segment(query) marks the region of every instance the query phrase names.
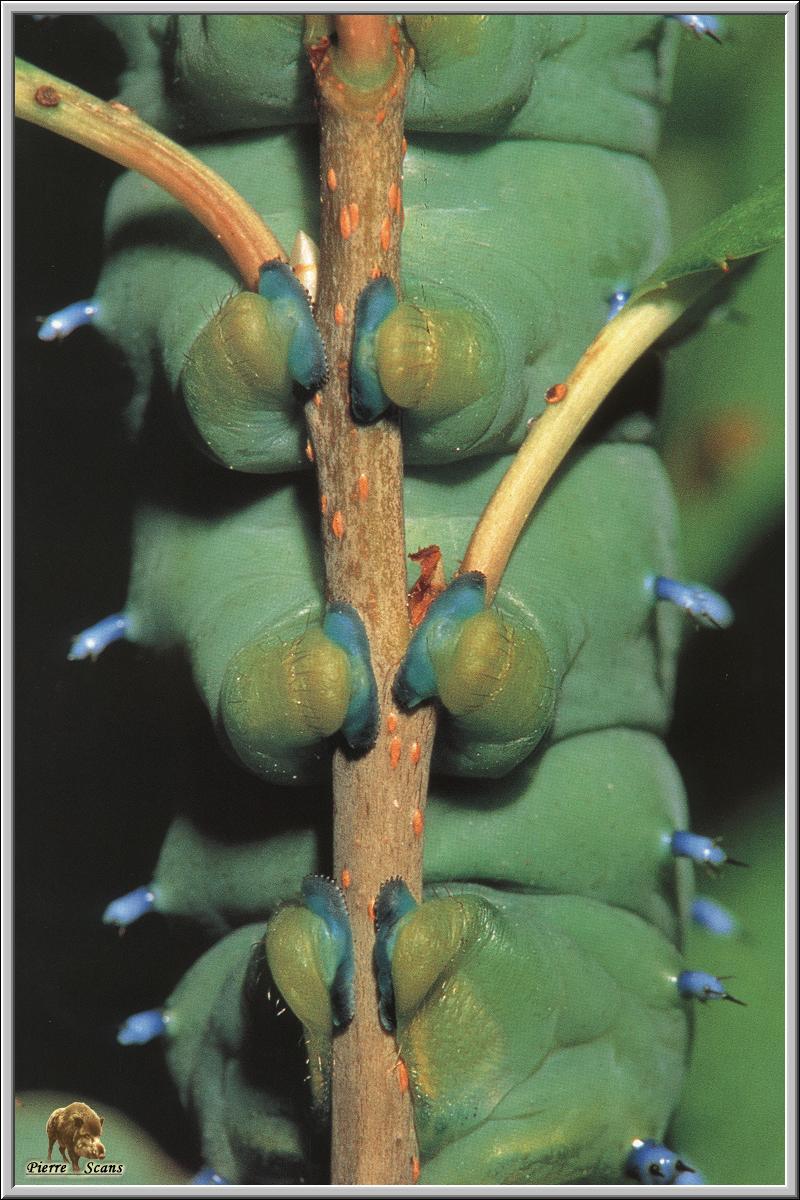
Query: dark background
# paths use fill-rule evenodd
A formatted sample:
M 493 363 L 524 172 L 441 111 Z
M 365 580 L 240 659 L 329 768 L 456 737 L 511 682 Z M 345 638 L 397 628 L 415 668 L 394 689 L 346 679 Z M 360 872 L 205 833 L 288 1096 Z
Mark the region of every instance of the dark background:
M 119 168 L 81 148 L 20 121 L 16 130 L 16 424 L 15 428 L 16 772 L 15 885 L 16 909 L 16 1089 L 56 1088 L 112 1101 L 157 1137 L 173 1157 L 192 1166 L 200 1160 L 191 1130 L 179 1106 L 159 1045 L 124 1050 L 115 1042 L 116 1026 L 128 1013 L 159 1005 L 197 955 L 199 946 L 185 930 L 153 916 L 122 937 L 99 922 L 107 901 L 150 879 L 164 831 L 181 796 L 216 798 L 253 786 L 219 751 L 185 669 L 124 643 L 111 647 L 95 664 L 66 662 L 71 636 L 103 615 L 121 609 L 126 594 L 134 463 L 121 418 L 131 390 L 125 365 L 92 329 L 82 330 L 60 344 L 38 343 L 36 318 L 93 293 L 102 260 L 100 233 L 105 196 Z M 684 654 L 670 747 L 688 784 L 695 828 L 711 833 L 781 775 L 783 751 L 784 546 L 778 528 L 751 552 L 725 588 L 738 620 L 725 637 L 691 635 Z M 115 42 L 91 17 L 65 16 L 55 21 L 16 17 L 16 54 L 101 96 L 111 98 L 122 61 Z

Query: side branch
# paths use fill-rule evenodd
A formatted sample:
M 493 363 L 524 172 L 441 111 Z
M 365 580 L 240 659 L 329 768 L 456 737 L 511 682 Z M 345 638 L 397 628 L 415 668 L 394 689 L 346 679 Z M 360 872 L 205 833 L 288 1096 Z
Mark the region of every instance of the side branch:
M 473 533 L 459 572 L 480 571 L 487 577 L 487 603 L 496 593 L 513 549 L 538 499 L 592 416 L 624 373 L 678 318 L 710 284 L 700 276 L 681 291 L 656 292 L 622 312 L 604 328 L 587 349 L 566 381 L 558 390 L 558 399 L 537 419 L 487 505 Z
M 185 206 L 226 250 L 250 290 L 257 290 L 260 266 L 272 258 L 288 259 L 281 245 L 257 213 L 229 184 L 185 149 L 164 136 L 119 101 L 106 102 L 17 58 L 15 62 L 15 109 L 16 115 L 84 146 L 152 180 Z

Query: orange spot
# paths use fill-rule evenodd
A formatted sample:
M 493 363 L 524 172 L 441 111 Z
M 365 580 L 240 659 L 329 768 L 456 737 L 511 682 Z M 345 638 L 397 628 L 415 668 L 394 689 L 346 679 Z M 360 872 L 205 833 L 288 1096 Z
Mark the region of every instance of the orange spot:
M 409 1077 L 407 1068 L 401 1057 L 397 1062 L 397 1078 L 401 1094 L 405 1094 L 409 1089 Z
M 389 759 L 391 768 L 396 769 L 399 763 L 402 749 L 402 743 L 400 737 L 394 736 L 389 745 Z
M 375 905 L 374 897 L 368 904 L 368 915 L 372 923 L 374 924 L 376 916 Z
M 370 274 L 372 279 L 376 279 L 380 277 L 382 273 L 379 265 L 375 264 L 372 269 Z
M 326 494 L 322 494 L 320 500 L 320 507 L 322 515 L 325 516 L 327 512 L 328 506 L 328 498 Z
M 381 109 L 376 113 L 375 120 L 376 125 L 380 125 L 384 122 L 386 115 L 385 109 Z
M 402 155 L 405 156 L 407 152 L 408 146 L 407 138 L 403 137 L 401 145 Z
M 421 756 L 421 749 L 420 744 L 415 740 L 411 745 L 409 752 L 409 756 L 413 764 L 416 765 L 419 763 Z
M 344 322 L 344 309 L 341 303 L 336 303 L 334 311 L 334 319 L 337 325 L 342 325 Z
M 335 85 L 336 89 L 340 91 L 345 91 L 345 86 L 342 81 L 336 80 Z
M 386 217 L 382 223 L 380 233 L 380 243 L 384 252 L 388 251 L 391 240 L 391 227 L 390 218 Z
M 363 473 L 359 475 L 358 482 L 358 499 L 363 502 L 368 498 L 369 492 L 369 483 L 367 475 Z
M 349 206 L 349 210 L 351 226 L 352 231 L 354 231 L 358 228 L 360 220 L 360 212 L 358 204 L 353 201 Z
M 349 208 L 346 206 L 340 210 L 339 224 L 340 232 L 343 239 L 346 240 L 351 236 L 352 229 Z
M 337 539 L 341 539 L 343 536 L 345 528 L 344 520 L 340 511 L 337 509 L 332 518 L 331 525 L 332 532 Z
M 545 401 L 549 404 L 556 404 L 563 400 L 567 393 L 567 385 L 563 383 L 559 383 L 549 388 L 545 394 Z
M 398 45 L 400 41 L 400 37 L 399 30 L 397 25 L 392 25 L 390 29 L 390 39 L 394 45 Z
M 420 837 L 423 831 L 424 825 L 424 817 L 422 811 L 418 808 L 413 812 L 412 823 L 412 828 L 416 837 Z
M 305 454 L 309 462 L 313 463 L 315 457 L 313 447 L 310 440 L 307 440 L 305 447 Z
M 726 259 L 723 259 L 719 264 L 721 270 L 725 273 L 730 273 L 730 266 Z
M 416 1184 L 420 1176 L 420 1171 L 421 1171 L 419 1159 L 416 1157 L 412 1157 L 411 1166 L 412 1182 Z
M 387 729 L 390 734 L 394 734 L 396 732 L 398 724 L 398 719 L 396 713 L 392 712 L 387 719 Z
M 326 180 L 328 188 L 332 191 L 336 190 L 338 185 L 337 178 L 335 171 L 332 167 L 327 170 Z
M 397 183 L 393 181 L 390 185 L 388 191 L 388 204 L 391 211 L 397 212 L 399 207 L 399 189 Z
M 316 392 L 313 398 L 313 402 L 316 408 L 320 408 L 322 404 L 322 395 L 320 392 Z
M 351 885 L 351 874 L 348 868 L 344 867 L 341 873 L 341 881 L 343 889 L 347 890 Z

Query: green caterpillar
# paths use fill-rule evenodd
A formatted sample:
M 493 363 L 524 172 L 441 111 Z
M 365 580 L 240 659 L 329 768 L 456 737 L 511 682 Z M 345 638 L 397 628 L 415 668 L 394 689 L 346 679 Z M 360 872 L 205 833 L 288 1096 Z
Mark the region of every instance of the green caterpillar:
M 618 1180 L 633 1138 L 661 1138 L 678 1101 L 689 1039 L 686 1003 L 675 990 L 690 894 L 689 868 L 671 856 L 668 839 L 687 824 L 683 787 L 661 741 L 671 713 L 681 618 L 653 598 L 646 579 L 677 569 L 674 500 L 645 425 L 629 419 L 607 441 L 575 456 L 520 540 L 497 599 L 496 621 L 535 639 L 541 662 L 522 734 L 507 711 L 494 726 L 482 694 L 465 714 L 446 698 L 425 837 L 427 903 L 406 918 L 394 971 L 400 1047 L 414 1097 L 424 1182 L 598 1182 Z M 439 544 L 449 578 L 489 494 L 552 384 L 562 379 L 605 319 L 608 299 L 622 279 L 635 285 L 662 259 L 667 242 L 665 201 L 649 164 L 680 31 L 659 17 L 407 18 L 419 61 L 409 100 L 402 302 L 377 351 L 386 394 L 403 410 L 408 547 Z M 199 467 L 146 482 L 135 530 L 124 636 L 146 647 L 182 649 L 223 744 L 265 781 L 264 802 L 285 803 L 281 786 L 323 782 L 349 699 L 347 666 L 326 641 L 315 495 L 307 469 L 301 408 L 285 376 L 282 350 L 264 337 L 270 312 L 259 296 L 229 295 L 236 280 L 183 212 L 134 176 L 116 184 L 105 219 L 110 251 L 97 292 L 100 328 L 123 349 L 133 369 L 144 474 L 178 435 L 161 417 L 167 391 L 181 395 L 204 450 L 225 467 L 278 476 L 233 490 L 220 472 L 198 513 Z M 294 1055 L 245 1079 L 244 1062 L 255 1037 L 266 1057 L 287 1035 L 265 1011 L 264 921 L 296 892 L 302 876 L 328 867 L 328 794 L 322 789 L 318 817 L 290 833 L 221 839 L 185 817 L 172 824 L 151 887 L 152 907 L 195 921 L 216 942 L 169 998 L 168 1058 L 185 1105 L 200 1116 L 204 1159 L 232 1182 L 292 1181 L 325 1171 Z M 312 115 L 298 17 L 105 18 L 123 34 L 132 60 L 122 99 L 181 137 L 233 136 L 197 151 L 243 192 L 289 246 L 299 228 L 317 234 Z M 325 1107 L 325 1013 L 306 1021 L 312 1094 Z M 269 52 L 242 59 L 242 44 L 257 30 Z M 584 81 L 585 100 L 561 103 L 573 76 Z M 456 99 L 481 65 L 469 112 Z M 465 154 L 463 134 L 481 135 Z M 456 22 L 442 39 L 435 22 Z

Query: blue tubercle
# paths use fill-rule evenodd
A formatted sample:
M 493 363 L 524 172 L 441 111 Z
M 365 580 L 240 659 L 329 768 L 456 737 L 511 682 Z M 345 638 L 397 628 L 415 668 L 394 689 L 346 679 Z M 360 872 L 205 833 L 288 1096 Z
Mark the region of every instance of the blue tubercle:
M 368 284 L 359 295 L 356 307 L 350 383 L 351 411 L 354 420 L 364 424 L 374 422 L 389 408 L 390 402 L 380 383 L 376 359 L 376 340 L 378 327 L 399 304 L 394 286 L 389 277 L 381 276 Z
M 686 29 L 699 39 L 706 35 L 719 44 L 721 44 L 721 24 L 715 15 L 707 14 L 689 15 L 685 14 L 668 14 L 671 18 L 676 20 Z
M 414 632 L 393 685 L 393 693 L 397 702 L 407 709 L 411 709 L 437 694 L 438 687 L 431 653 L 457 635 L 465 621 L 483 610 L 485 606 L 486 578 L 479 572 L 469 572 L 457 577 L 431 604 L 424 619 Z
M 230 1182 L 211 1168 L 205 1167 L 194 1176 L 190 1182 L 199 1185 L 226 1185 Z
M 301 888 L 306 908 L 324 921 L 329 934 L 334 952 L 335 968 L 330 990 L 334 1027 L 343 1027 L 352 1020 L 355 1008 L 354 980 L 355 968 L 351 923 L 344 895 L 335 882 L 323 876 L 311 875 L 303 879 Z
M 637 1138 L 627 1159 L 625 1169 L 627 1174 L 645 1184 L 669 1184 L 677 1182 L 677 1175 L 697 1176 L 693 1169 L 681 1161 L 678 1155 L 666 1146 L 650 1138 L 640 1142 Z M 688 1178 L 681 1182 L 689 1182 Z
M 327 637 L 342 649 L 347 655 L 350 673 L 351 688 L 350 699 L 341 732 L 352 750 L 363 753 L 374 745 L 379 727 L 379 707 L 376 681 L 372 667 L 368 638 L 362 621 L 355 609 L 348 604 L 337 602 L 328 605 L 323 622 L 323 631 Z
M 157 897 L 157 892 L 153 884 L 143 885 L 124 895 L 110 902 L 103 913 L 102 922 L 107 925 L 116 925 L 122 928 L 132 924 L 145 914 L 153 910 Z
M 288 350 L 288 367 L 292 379 L 309 391 L 316 390 L 324 381 L 327 371 L 325 352 L 322 339 L 312 313 L 308 295 L 288 264 L 275 258 L 263 265 L 259 279 L 259 294 L 271 303 L 280 319 L 284 321 L 291 334 Z
M 617 288 L 608 299 L 608 308 L 606 322 L 610 321 L 619 314 L 622 309 L 627 303 L 633 292 L 628 288 Z
M 79 327 L 93 323 L 99 312 L 99 302 L 95 297 L 90 299 L 77 301 L 51 314 L 43 320 L 37 334 L 40 341 L 49 342 L 62 339 L 66 337 Z
M 685 1168 L 677 1172 L 673 1181 L 674 1185 L 684 1185 L 705 1186 L 706 1182 L 701 1173 L 691 1168 Z
M 687 857 L 697 864 L 705 866 L 714 871 L 726 864 L 741 866 L 747 865 L 739 860 L 730 858 L 719 844 L 717 840 L 685 830 L 673 832 L 669 840 L 669 844 L 672 854 L 678 857 Z
M 160 1009 L 143 1010 L 129 1016 L 118 1030 L 117 1041 L 120 1045 L 143 1045 L 165 1034 L 170 1016 Z
M 704 585 L 679 581 L 662 576 L 648 578 L 646 584 L 656 599 L 671 602 L 683 610 L 700 626 L 720 629 L 730 627 L 734 618 L 733 610 L 727 601 L 720 595 Z
M 708 1000 L 721 999 L 726 1000 L 741 1006 L 746 1006 L 746 1003 L 730 995 L 725 988 L 722 979 L 704 971 L 692 970 L 682 971 L 677 980 L 677 988 L 681 997 L 688 999 L 694 998 L 705 1004 Z
M 77 635 L 73 640 L 67 661 L 77 661 L 89 658 L 95 660 L 111 643 L 127 638 L 131 628 L 131 618 L 125 613 L 115 613 L 106 617 Z
M 691 907 L 691 917 L 694 922 L 715 935 L 725 937 L 734 935 L 738 929 L 738 925 L 732 914 L 725 908 L 707 896 L 697 896 L 694 900 Z
M 391 961 L 400 919 L 416 908 L 417 904 L 403 880 L 398 877 L 386 882 L 381 888 L 375 904 L 375 920 L 376 934 L 373 955 L 379 991 L 379 1014 L 382 1027 L 388 1032 L 392 1032 L 396 1026 L 395 1002 L 391 966 Z

